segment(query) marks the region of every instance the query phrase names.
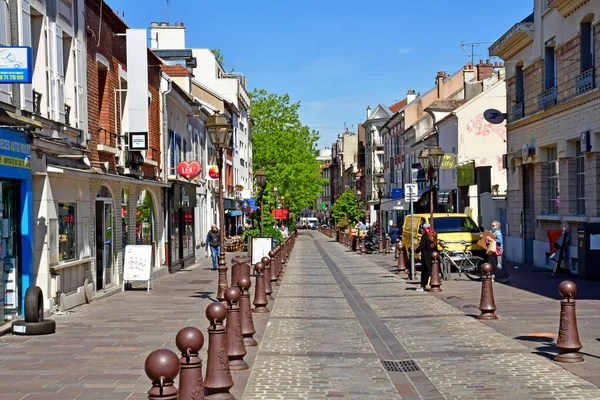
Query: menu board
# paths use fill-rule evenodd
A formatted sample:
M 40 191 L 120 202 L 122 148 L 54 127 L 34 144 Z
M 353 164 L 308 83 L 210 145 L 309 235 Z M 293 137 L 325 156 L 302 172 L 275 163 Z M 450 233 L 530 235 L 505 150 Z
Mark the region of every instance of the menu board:
M 127 245 L 125 249 L 125 255 L 123 277 L 123 284 L 127 281 L 146 281 L 150 282 L 152 279 L 152 245 Z

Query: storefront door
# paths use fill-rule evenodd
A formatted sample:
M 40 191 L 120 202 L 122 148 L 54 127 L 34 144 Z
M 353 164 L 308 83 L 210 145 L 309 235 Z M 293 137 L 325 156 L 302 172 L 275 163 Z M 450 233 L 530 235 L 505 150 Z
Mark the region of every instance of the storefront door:
M 0 251 L 2 260 L 3 276 L 3 287 L 4 313 L 8 315 L 19 313 L 19 294 L 21 286 L 21 281 L 19 249 L 20 245 L 19 234 L 19 206 L 20 202 L 19 197 L 20 190 L 18 181 L 0 181 L 0 214 L 2 223 L 0 227 L 1 246 Z
M 112 285 L 113 281 L 113 208 L 112 199 L 96 199 L 96 259 L 96 290 L 104 289 Z

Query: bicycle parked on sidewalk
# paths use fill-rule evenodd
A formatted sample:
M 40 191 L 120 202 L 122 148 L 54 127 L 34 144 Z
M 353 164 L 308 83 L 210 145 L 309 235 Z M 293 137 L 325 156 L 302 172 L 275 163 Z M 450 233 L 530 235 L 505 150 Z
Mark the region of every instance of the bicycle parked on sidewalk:
M 481 257 L 475 256 L 466 248 L 471 244 L 463 240 L 459 243 L 464 246 L 466 250 L 458 251 L 448 250 L 448 247 L 444 241 L 440 239 L 439 246 L 443 249 L 439 252 L 440 256 L 440 266 L 442 277 L 445 280 L 450 279 L 453 266 L 461 277 L 463 273 L 471 280 L 476 281 L 481 281 L 481 272 L 480 267 L 484 261 Z

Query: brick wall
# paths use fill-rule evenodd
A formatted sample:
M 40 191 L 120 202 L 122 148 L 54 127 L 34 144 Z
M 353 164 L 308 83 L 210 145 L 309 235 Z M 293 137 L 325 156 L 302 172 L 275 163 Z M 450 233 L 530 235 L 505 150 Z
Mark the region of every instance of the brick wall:
M 506 84 L 507 108 L 506 108 L 508 115 L 509 121 L 512 121 L 512 117 L 511 113 L 513 108 L 516 104 L 516 77 L 514 76 L 507 80 L 506 79 Z
M 114 33 L 126 33 L 127 26 L 112 11 L 108 6 L 104 5 L 101 22 L 99 12 L 100 2 L 96 0 L 86 0 L 87 44 L 87 63 L 88 109 L 89 130 L 91 137 L 91 161 L 109 161 L 109 170 L 116 171 L 116 157 L 111 154 L 97 152 L 97 144 L 108 144 L 112 147 L 116 147 L 115 138 L 103 132 L 98 132 L 99 127 L 118 134 L 122 131 L 119 115 L 121 105 L 119 94 L 115 95 L 115 90 L 119 88 L 119 66 L 126 71 L 126 36 L 115 36 Z M 147 151 L 147 158 L 160 163 L 161 139 L 160 112 L 160 61 L 152 52 L 148 50 L 148 89 L 151 99 L 149 105 L 149 146 L 157 151 Z M 106 58 L 110 64 L 109 71 L 99 71 L 96 59 L 96 54 L 100 54 Z M 154 174 L 154 167 L 146 164 L 142 169 L 144 176 L 152 178 Z M 103 93 L 101 102 L 99 96 Z M 100 31 L 100 40 L 97 39 Z
M 524 72 L 525 115 L 530 115 L 536 113 L 538 110 L 538 97 L 541 93 L 543 89 L 543 61 L 541 60 L 527 68 Z
M 557 49 L 556 58 L 557 56 L 557 100 L 559 103 L 575 96 L 575 82 L 577 77 L 580 73 L 580 63 L 581 57 L 580 50 L 580 38 L 578 35 L 577 37 L 568 42 L 567 42 Z

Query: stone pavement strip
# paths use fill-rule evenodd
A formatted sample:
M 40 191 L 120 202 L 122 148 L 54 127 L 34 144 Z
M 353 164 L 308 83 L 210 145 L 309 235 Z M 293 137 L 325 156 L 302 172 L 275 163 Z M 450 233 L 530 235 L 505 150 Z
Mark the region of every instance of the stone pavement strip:
M 379 256 L 360 256 L 319 233 L 302 232 L 290 259 L 268 324 L 243 396 L 244 400 L 349 398 L 356 399 L 538 399 L 600 399 L 600 389 L 544 357 L 531 353 L 530 349 L 429 293 L 416 292 L 414 286 L 372 262 L 386 259 Z M 386 371 L 382 361 L 414 362 L 413 366 L 402 371 Z

